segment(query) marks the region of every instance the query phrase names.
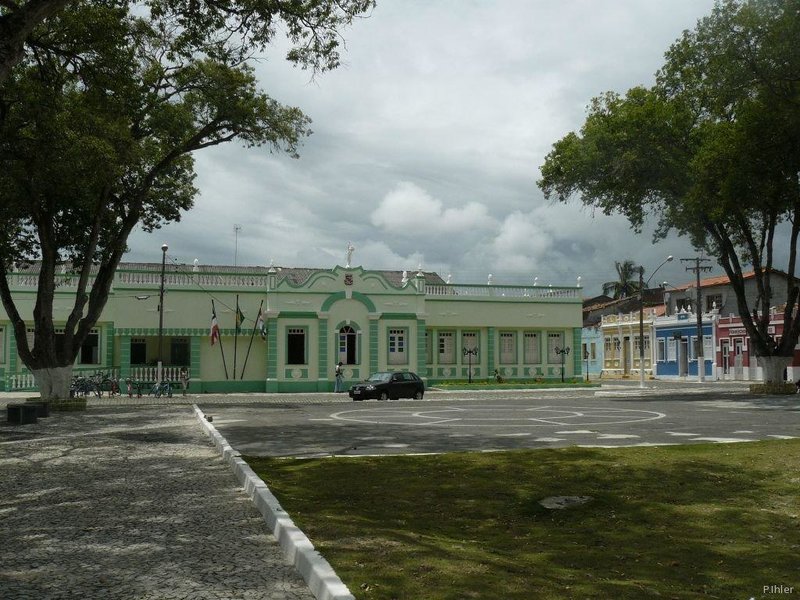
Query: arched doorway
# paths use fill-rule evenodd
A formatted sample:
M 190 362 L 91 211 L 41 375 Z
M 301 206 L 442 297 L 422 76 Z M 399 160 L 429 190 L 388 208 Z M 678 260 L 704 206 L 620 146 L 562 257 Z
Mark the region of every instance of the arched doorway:
M 357 337 L 355 329 L 348 325 L 344 325 L 339 331 L 338 342 L 338 361 L 348 365 L 357 364 Z

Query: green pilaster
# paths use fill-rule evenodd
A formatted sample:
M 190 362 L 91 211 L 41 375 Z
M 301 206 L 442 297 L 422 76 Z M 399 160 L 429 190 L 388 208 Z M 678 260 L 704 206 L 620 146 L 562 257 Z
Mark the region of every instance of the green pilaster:
M 190 337 L 190 366 L 189 375 L 190 377 L 199 378 L 201 373 L 201 343 L 204 337 L 194 335 Z
M 370 363 L 370 373 L 378 371 L 378 362 L 379 358 L 378 351 L 378 343 L 379 339 L 378 326 L 378 319 L 371 319 L 369 323 Z
M 18 350 L 17 346 L 16 337 L 12 330 L 9 336 L 9 350 L 8 363 L 9 367 L 7 375 L 12 375 L 17 372 L 18 358 Z
M 130 377 L 130 357 L 131 335 L 123 335 L 119 337 L 120 341 L 120 349 L 119 366 L 120 370 L 119 375 L 120 381 Z
M 417 364 L 416 371 L 420 376 L 424 376 L 427 372 L 427 359 L 426 336 L 426 321 L 421 319 L 417 321 Z
M 105 352 L 105 356 L 102 363 L 109 367 L 116 367 L 114 357 L 114 326 L 110 324 L 103 328 L 103 344 Z
M 497 367 L 495 363 L 495 357 L 496 331 L 494 327 L 489 327 L 487 330 L 487 373 L 491 375 Z
M 319 367 L 318 376 L 321 380 L 327 378 L 328 370 L 328 360 L 329 356 L 328 345 L 328 328 L 329 326 L 327 317 L 319 317 L 318 336 L 318 347 Z
M 582 330 L 579 328 L 573 328 L 572 332 L 573 342 L 573 361 L 574 377 L 580 378 L 582 375 L 583 356 L 582 358 Z
M 267 392 L 273 392 L 278 391 L 277 372 L 278 343 L 277 328 L 277 319 L 268 319 L 267 324 L 267 340 L 268 344 L 267 353 Z

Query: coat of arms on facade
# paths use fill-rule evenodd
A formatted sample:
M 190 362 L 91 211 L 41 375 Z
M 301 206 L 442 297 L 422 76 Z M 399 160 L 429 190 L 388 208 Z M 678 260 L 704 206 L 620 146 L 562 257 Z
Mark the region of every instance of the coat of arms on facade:
M 353 275 L 351 274 L 345 274 L 344 279 L 344 284 L 347 286 L 352 286 L 353 284 Z

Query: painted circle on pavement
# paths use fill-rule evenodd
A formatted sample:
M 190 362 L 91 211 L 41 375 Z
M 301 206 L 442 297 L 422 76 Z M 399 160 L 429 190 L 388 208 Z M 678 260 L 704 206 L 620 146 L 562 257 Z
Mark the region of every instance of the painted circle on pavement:
M 638 423 L 657 420 L 665 417 L 665 413 L 643 410 L 600 407 L 567 407 L 561 406 L 527 407 L 490 405 L 492 406 L 448 407 L 439 407 L 427 409 L 394 407 L 373 407 L 341 411 L 330 415 L 331 418 L 341 421 L 366 424 L 387 425 L 457 427 L 471 427 L 496 426 L 507 427 L 582 426 Z

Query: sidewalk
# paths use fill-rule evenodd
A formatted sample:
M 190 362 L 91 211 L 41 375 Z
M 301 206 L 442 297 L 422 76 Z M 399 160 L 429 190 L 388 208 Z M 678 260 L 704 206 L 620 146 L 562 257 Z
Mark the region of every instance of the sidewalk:
M 83 413 L 54 413 L 33 425 L 13 426 L 0 422 L 0 598 L 29 599 L 174 599 L 311 600 L 314 596 L 291 565 L 286 564 L 281 551 L 258 511 L 237 484 L 188 406 L 91 406 Z

